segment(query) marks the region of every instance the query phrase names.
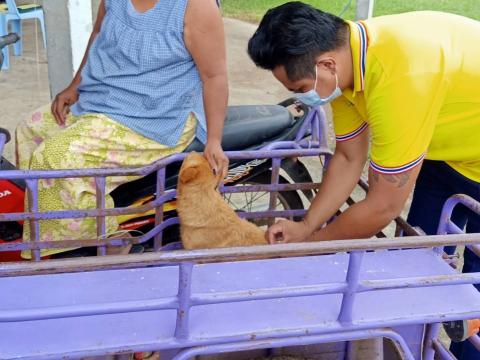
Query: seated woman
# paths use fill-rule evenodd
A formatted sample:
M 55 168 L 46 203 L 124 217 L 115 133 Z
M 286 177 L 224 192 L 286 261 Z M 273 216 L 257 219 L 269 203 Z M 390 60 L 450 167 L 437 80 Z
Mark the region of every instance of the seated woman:
M 22 169 L 44 169 L 107 168 L 144 165 L 185 149 L 196 137 L 205 144 L 205 155 L 214 169 L 224 174 L 228 168 L 228 160 L 220 147 L 228 95 L 227 76 L 223 24 L 216 0 L 101 0 L 98 16 L 81 66 L 70 85 L 56 96 L 52 104 L 34 112 L 30 118 L 20 124 L 16 131 L 17 166 Z M 76 178 L 72 179 L 44 180 L 39 181 L 39 211 L 79 208 L 96 208 L 95 185 L 93 179 Z M 40 222 L 40 241 L 74 239 L 96 239 L 96 222 L 94 218 L 78 219 L 45 220 Z M 107 178 L 107 194 L 124 182 L 135 180 L 131 177 Z M 107 217 L 107 234 L 112 235 L 119 229 L 115 217 Z M 42 252 L 42 256 L 65 251 L 65 248 Z M 29 227 L 24 225 L 24 239 L 29 240 Z M 107 207 L 113 207 L 113 200 L 107 195 Z M 28 250 L 22 254 L 25 258 L 31 256 Z

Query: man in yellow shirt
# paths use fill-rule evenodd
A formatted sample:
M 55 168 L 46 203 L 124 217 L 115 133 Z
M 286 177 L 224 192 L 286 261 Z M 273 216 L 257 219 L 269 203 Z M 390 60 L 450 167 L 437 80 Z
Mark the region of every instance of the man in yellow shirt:
M 419 226 L 428 234 L 436 234 L 442 204 L 453 194 L 463 193 L 480 200 L 480 22 L 456 15 L 434 12 L 417 12 L 373 18 L 362 22 L 348 22 L 300 2 L 291 2 L 268 11 L 249 43 L 249 55 L 258 66 L 272 71 L 274 76 L 301 101 L 308 105 L 317 106 L 331 103 L 337 143 L 335 151 L 315 200 L 303 222 L 281 221 L 270 228 L 267 234 L 271 243 L 280 237 L 286 242 L 363 238 L 373 236 L 399 214 L 415 185 L 415 192 L 408 220 L 413 226 Z M 328 226 L 319 229 L 347 199 L 359 179 L 368 158 L 370 163 L 369 174 L 370 191 L 364 200 L 351 207 Z M 453 218 L 461 228 L 466 226 L 467 232 L 480 232 L 480 217 L 461 208 Z M 470 251 L 466 249 L 464 272 L 480 271 L 480 260 Z M 478 353 L 468 356 L 462 347 L 458 355 L 462 359 L 477 359 Z

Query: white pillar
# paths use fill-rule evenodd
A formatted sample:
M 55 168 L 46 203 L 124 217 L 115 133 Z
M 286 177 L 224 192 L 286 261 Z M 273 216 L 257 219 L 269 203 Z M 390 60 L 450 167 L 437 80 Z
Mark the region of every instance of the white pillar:
M 374 2 L 374 0 L 357 0 L 356 13 L 356 20 L 360 20 L 369 18 L 373 16 Z
M 43 4 L 45 15 L 47 38 L 47 50 L 50 90 L 52 98 L 59 92 L 69 85 L 83 58 L 90 34 L 92 30 L 92 4 L 90 0 L 67 0 L 63 1 L 55 0 L 43 0 Z
M 100 3 L 101 0 L 91 0 L 92 5 L 92 17 L 93 23 L 95 23 L 97 15 L 98 10 Z

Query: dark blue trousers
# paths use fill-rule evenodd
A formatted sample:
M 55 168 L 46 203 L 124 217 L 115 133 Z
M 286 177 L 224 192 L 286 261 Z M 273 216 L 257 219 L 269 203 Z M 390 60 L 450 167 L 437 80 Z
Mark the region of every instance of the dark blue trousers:
M 445 162 L 437 161 L 425 160 L 422 166 L 416 185 L 410 212 L 408 218 L 408 222 L 413 226 L 419 226 L 425 232 L 430 235 L 436 234 L 443 205 L 446 200 L 451 196 L 455 194 L 466 194 L 479 201 L 480 201 L 480 183 L 475 182 L 465 177 L 446 164 Z M 462 205 L 457 205 L 452 216 L 452 221 L 462 229 L 466 229 L 466 233 L 480 233 L 480 215 L 474 213 Z M 452 343 L 450 350 L 460 360 L 480 360 L 480 354 L 469 341 L 459 343 Z M 474 253 L 467 249 L 464 250 L 464 262 L 463 273 L 480 272 L 480 259 Z M 446 248 L 446 252 L 450 254 L 454 252 L 455 248 Z M 480 292 L 480 283 L 475 286 Z

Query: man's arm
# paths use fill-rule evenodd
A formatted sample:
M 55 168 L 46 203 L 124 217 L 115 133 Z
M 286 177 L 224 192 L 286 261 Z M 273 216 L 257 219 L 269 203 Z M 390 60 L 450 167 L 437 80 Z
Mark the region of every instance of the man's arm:
M 346 200 L 357 183 L 360 177 L 367 158 L 368 150 L 368 131 L 362 131 L 364 132 L 352 139 L 342 142 L 337 142 L 336 150 L 328 167 L 320 188 L 303 222 L 295 222 L 283 220 L 269 228 L 266 235 L 270 243 L 274 243 L 278 237 L 282 238 L 284 242 L 300 242 L 312 237 L 312 233 L 330 219 Z
M 57 122 L 60 125 L 64 124 L 67 113 L 68 114 L 70 105 L 74 104 L 78 99 L 78 95 L 77 88 L 81 81 L 81 72 L 87 60 L 89 50 L 101 28 L 101 25 L 105 16 L 106 12 L 103 0 L 100 3 L 97 16 L 84 56 L 77 72 L 69 86 L 57 95 L 51 105 L 51 111 Z
M 228 161 L 221 147 L 221 143 L 228 99 L 228 87 L 225 42 L 223 24 L 219 10 L 215 0 L 189 0 L 185 18 L 185 40 L 186 46 L 192 56 L 199 71 L 204 86 L 204 102 L 207 124 L 207 143 L 205 149 L 205 155 L 213 169 L 225 176 L 228 170 Z
M 313 241 L 365 238 L 372 237 L 381 230 L 400 214 L 409 195 L 413 188 L 421 168 L 421 163 L 411 170 L 399 174 L 393 175 L 382 174 L 370 169 L 369 176 L 370 189 L 365 199 L 350 207 L 334 221 L 322 229 L 318 231 L 309 239 Z

